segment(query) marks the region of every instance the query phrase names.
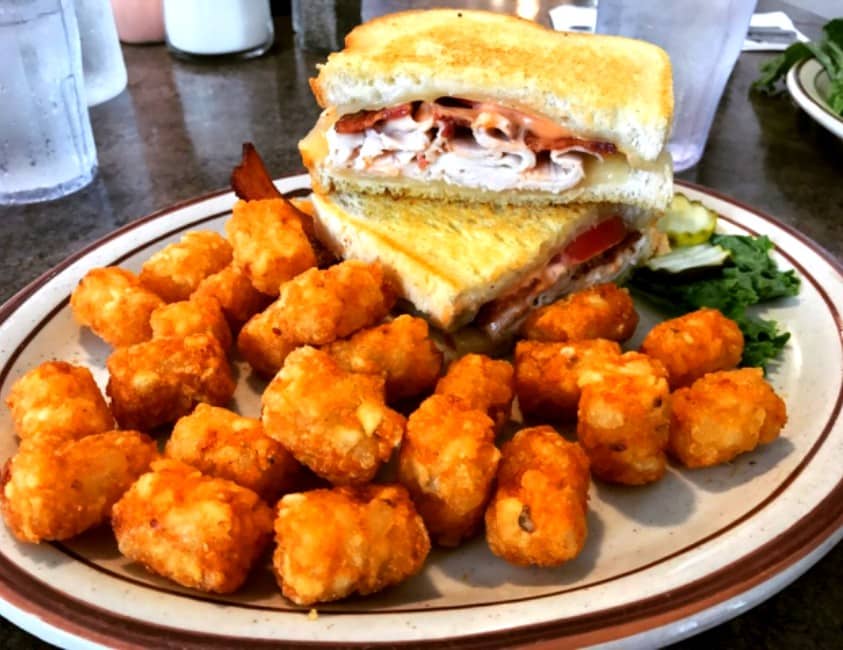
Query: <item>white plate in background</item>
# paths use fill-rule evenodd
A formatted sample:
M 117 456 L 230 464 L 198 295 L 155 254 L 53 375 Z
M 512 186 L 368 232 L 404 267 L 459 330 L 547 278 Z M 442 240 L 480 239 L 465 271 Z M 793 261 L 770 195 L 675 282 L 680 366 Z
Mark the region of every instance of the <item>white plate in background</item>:
M 791 67 L 787 74 L 786 81 L 789 92 L 798 105 L 815 120 L 828 130 L 839 138 L 843 139 L 843 117 L 835 113 L 828 104 L 826 98 L 828 94 L 830 81 L 827 74 L 821 64 L 814 57 L 802 61 Z

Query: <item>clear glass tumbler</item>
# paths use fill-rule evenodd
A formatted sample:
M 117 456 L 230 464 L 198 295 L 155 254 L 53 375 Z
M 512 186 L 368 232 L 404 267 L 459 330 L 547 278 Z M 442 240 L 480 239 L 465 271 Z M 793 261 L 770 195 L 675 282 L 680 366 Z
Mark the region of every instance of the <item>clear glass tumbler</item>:
M 92 180 L 96 172 L 97 158 L 85 96 L 79 34 L 72 0 L 15 0 L 15 2 L 0 2 L 0 114 L 0 204 L 18 204 L 55 199 L 82 188 Z
M 673 70 L 675 107 L 673 129 L 669 145 L 676 172 L 694 166 L 702 156 L 716 110 L 731 72 L 738 57 L 756 4 L 755 0 L 679 0 L 598 0 L 597 33 L 622 35 L 649 41 L 664 48 L 670 56 Z
M 75 0 L 76 13 L 81 39 L 83 68 L 88 106 L 96 106 L 118 95 L 127 87 L 127 72 L 118 37 L 114 15 L 109 0 Z

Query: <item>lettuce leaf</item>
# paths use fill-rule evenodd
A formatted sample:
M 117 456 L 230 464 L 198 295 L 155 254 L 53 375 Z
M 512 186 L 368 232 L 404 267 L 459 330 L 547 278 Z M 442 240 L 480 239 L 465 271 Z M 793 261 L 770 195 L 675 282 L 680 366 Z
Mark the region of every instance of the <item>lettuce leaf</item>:
M 751 88 L 769 95 L 775 94 L 779 91 L 777 83 L 784 78 L 790 68 L 797 63 L 812 56 L 811 50 L 802 42 L 797 42 L 792 44 L 780 54 L 765 62 L 760 67 L 760 76 L 752 83 Z
M 774 94 L 779 91 L 778 82 L 785 77 L 790 67 L 805 59 L 813 57 L 822 65 L 830 81 L 829 95 L 827 100 L 832 110 L 843 116 L 843 18 L 836 18 L 823 25 L 823 38 L 817 42 L 794 43 L 781 53 L 761 65 L 759 78 L 752 84 L 751 89 L 768 94 Z

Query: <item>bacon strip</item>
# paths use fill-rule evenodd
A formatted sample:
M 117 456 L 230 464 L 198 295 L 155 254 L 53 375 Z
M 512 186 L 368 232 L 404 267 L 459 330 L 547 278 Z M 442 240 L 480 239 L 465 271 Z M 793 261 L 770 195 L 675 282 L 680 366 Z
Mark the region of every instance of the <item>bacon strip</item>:
M 412 103 L 406 103 L 400 105 L 378 110 L 364 110 L 354 113 L 342 116 L 335 124 L 334 128 L 337 133 L 346 134 L 358 133 L 372 127 L 379 122 L 402 117 L 409 115 L 412 110 Z
M 252 143 L 248 142 L 242 144 L 242 155 L 241 162 L 233 169 L 230 180 L 231 186 L 237 196 L 245 201 L 268 199 L 280 199 L 284 201 L 284 209 L 299 220 L 317 258 L 319 266 L 323 268 L 337 262 L 336 258 L 317 237 L 312 217 L 297 208 L 275 187 L 262 159 Z
M 233 169 L 230 180 L 231 186 L 237 196 L 244 200 L 253 200 L 277 198 L 282 198 L 282 194 L 277 189 L 273 183 L 260 156 L 252 143 L 248 142 L 242 144 L 242 155 L 241 162 Z
M 450 126 L 452 125 L 470 127 L 477 113 L 474 107 L 452 106 L 444 106 L 438 103 L 432 103 L 432 115 L 435 120 L 442 122 Z
M 557 150 L 572 150 L 583 151 L 599 155 L 607 155 L 617 153 L 617 148 L 613 143 L 598 141 L 592 141 L 571 137 L 558 138 L 550 139 L 541 137 L 532 133 L 525 134 L 525 144 L 534 152 Z
M 452 137 L 455 127 L 471 127 L 480 110 L 487 110 L 492 105 L 449 97 L 430 102 L 422 102 L 420 109 L 424 111 L 432 111 L 432 118 L 440 124 L 441 134 L 446 139 Z M 600 156 L 616 153 L 617 149 L 613 143 L 587 140 L 569 136 L 558 136 L 559 128 L 556 134 L 551 136 L 532 131 L 527 128 L 523 141 L 532 152 L 577 150 Z M 334 125 L 336 133 L 347 134 L 359 133 L 382 122 L 397 118 L 404 117 L 413 113 L 413 102 L 378 110 L 365 110 L 343 116 Z M 498 108 L 506 115 L 517 115 L 517 110 Z

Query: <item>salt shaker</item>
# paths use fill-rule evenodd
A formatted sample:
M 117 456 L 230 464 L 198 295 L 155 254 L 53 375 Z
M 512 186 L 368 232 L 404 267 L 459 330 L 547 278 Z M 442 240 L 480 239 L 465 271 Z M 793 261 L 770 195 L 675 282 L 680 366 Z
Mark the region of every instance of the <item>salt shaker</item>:
M 247 58 L 260 56 L 270 48 L 274 41 L 274 31 L 269 0 L 164 0 L 163 11 L 167 45 L 174 55 L 181 58 L 202 58 L 220 56 Z
M 124 90 L 127 84 L 127 73 L 119 41 L 114 17 L 109 0 L 75 0 L 75 8 L 81 43 L 83 70 L 87 102 L 88 106 L 96 106 L 114 97 Z

